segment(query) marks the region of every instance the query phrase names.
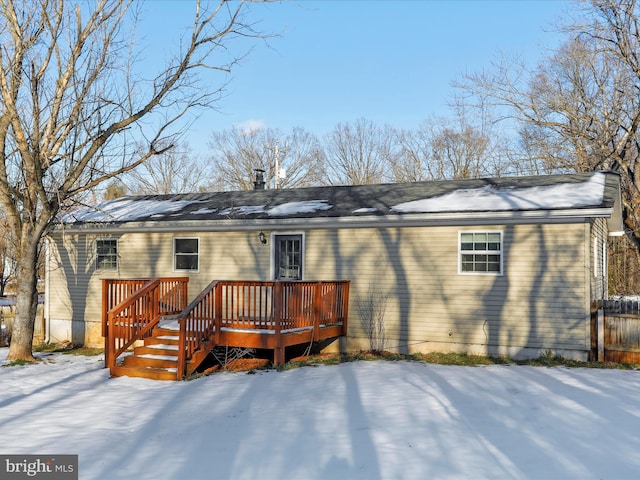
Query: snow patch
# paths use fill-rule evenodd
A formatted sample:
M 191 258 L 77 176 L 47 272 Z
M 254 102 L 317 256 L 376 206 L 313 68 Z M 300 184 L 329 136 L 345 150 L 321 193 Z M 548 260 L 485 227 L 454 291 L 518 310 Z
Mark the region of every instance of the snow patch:
M 317 211 L 330 210 L 334 205 L 329 204 L 327 200 L 309 200 L 311 201 L 289 202 L 275 206 L 267 210 L 267 214 L 270 216 L 284 216 L 302 213 L 313 213 Z
M 228 215 L 237 214 L 244 215 L 259 214 L 264 212 L 265 206 L 263 205 L 259 205 L 257 206 L 237 206 L 228 208 L 220 211 L 219 214 L 222 215 Z
M 356 214 L 361 213 L 373 213 L 377 211 L 378 211 L 378 209 L 374 207 L 364 207 L 355 210 L 354 209 L 352 213 Z
M 580 183 L 566 183 L 557 185 L 521 188 L 500 188 L 490 185 L 479 188 L 469 189 L 461 189 L 444 195 L 402 203 L 392 207 L 391 211 L 399 213 L 423 213 L 469 211 L 496 211 L 542 209 L 575 208 L 600 205 L 603 199 L 605 182 L 605 175 L 601 173 L 595 173 L 588 181 Z
M 214 209 L 203 208 L 190 212 L 190 214 L 195 215 L 199 215 L 212 214 L 216 212 L 216 210 Z
M 182 210 L 190 205 L 197 203 L 201 203 L 201 201 L 185 200 L 180 201 L 166 200 L 119 199 L 100 204 L 94 208 L 89 208 L 77 211 L 66 213 L 61 220 L 64 222 L 120 222 L 133 221 L 143 217 L 155 217 Z

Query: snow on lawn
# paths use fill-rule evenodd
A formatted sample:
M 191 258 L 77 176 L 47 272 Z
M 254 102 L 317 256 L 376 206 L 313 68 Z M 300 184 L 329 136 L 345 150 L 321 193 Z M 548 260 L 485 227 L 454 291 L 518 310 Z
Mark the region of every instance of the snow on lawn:
M 0 454 L 78 454 L 80 479 L 418 479 L 475 478 L 606 479 L 637 478 L 640 474 L 640 372 L 632 371 L 504 366 L 474 367 L 441 366 L 407 362 L 365 362 L 302 368 L 282 372 L 222 373 L 188 382 L 165 382 L 122 377 L 110 379 L 100 357 L 47 354 L 38 365 L 0 368 Z M 7 348 L 1 348 L 0 364 L 6 360 Z

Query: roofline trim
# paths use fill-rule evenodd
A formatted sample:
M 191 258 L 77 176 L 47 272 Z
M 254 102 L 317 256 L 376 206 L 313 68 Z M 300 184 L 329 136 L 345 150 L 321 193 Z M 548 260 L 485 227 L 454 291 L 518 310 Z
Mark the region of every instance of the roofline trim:
M 261 229 L 275 230 L 296 228 L 313 229 L 399 227 L 469 225 L 484 225 L 506 223 L 573 223 L 583 221 L 587 218 L 611 218 L 614 213 L 614 208 L 589 208 L 581 209 L 518 211 L 468 212 L 450 213 L 408 214 L 377 216 L 364 216 L 266 219 L 244 220 L 222 220 L 212 221 L 202 220 L 150 222 L 132 222 L 117 224 L 87 224 L 83 226 L 58 224 L 51 233 L 84 233 L 151 232 L 226 231 L 230 230 L 239 231 Z

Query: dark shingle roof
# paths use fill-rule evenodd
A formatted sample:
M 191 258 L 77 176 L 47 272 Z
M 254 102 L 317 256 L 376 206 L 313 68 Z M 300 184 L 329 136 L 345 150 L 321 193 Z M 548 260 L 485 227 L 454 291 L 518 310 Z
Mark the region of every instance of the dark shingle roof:
M 351 186 L 335 186 L 292 189 L 239 191 L 183 194 L 130 196 L 106 202 L 96 207 L 70 212 L 62 219 L 66 224 L 107 223 L 179 221 L 188 220 L 224 220 L 333 217 L 388 216 L 416 213 L 468 212 L 571 209 L 580 208 L 612 208 L 619 195 L 619 180 L 616 174 L 587 173 L 582 174 L 513 177 Z

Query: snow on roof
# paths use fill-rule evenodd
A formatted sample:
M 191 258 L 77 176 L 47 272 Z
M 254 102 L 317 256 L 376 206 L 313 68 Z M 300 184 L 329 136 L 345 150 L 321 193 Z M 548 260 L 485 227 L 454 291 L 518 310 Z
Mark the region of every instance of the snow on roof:
M 63 222 L 121 222 L 134 221 L 144 217 L 149 218 L 158 218 L 170 214 L 180 215 L 180 211 L 193 204 L 204 202 L 192 200 L 159 200 L 123 198 L 103 203 L 94 208 L 89 208 L 68 213 L 63 218 Z M 195 215 L 212 214 L 216 213 L 220 215 L 248 215 L 265 213 L 270 216 L 283 216 L 327 210 L 333 207 L 327 200 L 309 200 L 311 201 L 290 202 L 279 204 L 267 209 L 264 205 L 251 205 L 230 207 L 218 212 L 214 209 L 201 208 L 189 213 Z
M 237 206 L 228 208 L 220 211 L 220 215 L 224 215 L 239 214 L 243 215 L 258 214 L 263 213 L 265 209 L 265 205 L 259 205 L 255 206 Z
M 362 208 L 354 209 L 352 213 L 356 214 L 361 213 L 373 213 L 377 211 L 378 211 L 378 209 L 374 207 L 364 207 Z
M 93 208 L 89 208 L 67 213 L 63 218 L 63 222 L 105 222 L 116 221 L 123 222 L 136 220 L 141 217 L 147 217 L 179 211 L 192 204 L 200 202 L 189 200 L 182 201 L 139 199 L 122 198 L 103 203 Z
M 311 201 L 290 202 L 284 203 L 268 209 L 266 213 L 271 216 L 276 216 L 293 215 L 301 213 L 313 213 L 317 211 L 321 211 L 331 209 L 333 206 L 326 200 L 309 200 Z
M 191 212 L 190 213 L 190 214 L 195 215 L 199 215 L 212 214 L 216 212 L 216 209 L 202 208 L 199 209 Z
M 214 221 L 287 217 L 337 217 L 421 213 L 484 212 L 501 211 L 566 209 L 602 206 L 607 196 L 605 185 L 607 174 L 603 173 L 511 178 L 483 179 L 437 182 L 420 182 L 401 184 L 323 187 L 314 187 L 302 189 L 223 192 L 119 198 L 91 207 L 67 213 L 61 220 L 65 223 L 108 223 L 173 220 L 177 221 L 206 219 Z
M 466 189 L 461 189 L 439 196 L 402 203 L 393 206 L 390 210 L 397 213 L 417 213 L 440 212 L 469 211 L 495 211 L 560 208 L 577 208 L 600 204 L 603 199 L 605 183 L 605 175 L 601 173 L 596 173 L 588 181 L 580 183 L 566 183 L 554 185 L 519 188 L 499 188 L 489 185 L 478 188 Z

